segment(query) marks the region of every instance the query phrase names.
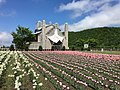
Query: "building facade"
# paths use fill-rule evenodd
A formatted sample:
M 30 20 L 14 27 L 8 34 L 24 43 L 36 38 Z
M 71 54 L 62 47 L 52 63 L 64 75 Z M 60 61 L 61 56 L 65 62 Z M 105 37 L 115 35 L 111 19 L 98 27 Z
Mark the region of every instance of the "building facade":
M 47 25 L 44 19 L 42 22 L 40 21 L 37 22 L 35 31 L 34 33 L 36 37 L 35 36 L 35 41 L 30 44 L 29 49 L 39 49 L 39 46 L 42 46 L 43 49 L 51 49 L 53 48 L 58 50 L 62 48 L 64 45 L 65 47 L 65 49 L 69 49 L 68 44 L 68 25 L 69 24 L 65 23 L 64 28 L 64 32 L 61 32 L 61 31 L 58 26 L 58 24 L 52 24 L 50 23 Z

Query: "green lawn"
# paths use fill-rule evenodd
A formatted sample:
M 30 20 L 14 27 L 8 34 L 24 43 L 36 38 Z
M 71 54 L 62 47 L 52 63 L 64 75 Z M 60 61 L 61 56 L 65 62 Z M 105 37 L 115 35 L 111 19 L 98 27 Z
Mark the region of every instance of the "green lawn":
M 90 53 L 98 53 L 105 54 L 109 54 L 120 55 L 120 51 L 102 51 L 104 52 L 98 51 L 93 51 L 91 52 L 90 50 Z

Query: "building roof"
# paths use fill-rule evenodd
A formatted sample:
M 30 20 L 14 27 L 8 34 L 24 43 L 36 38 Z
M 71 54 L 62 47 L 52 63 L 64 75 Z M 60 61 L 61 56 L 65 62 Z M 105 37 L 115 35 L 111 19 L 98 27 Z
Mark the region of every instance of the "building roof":
M 54 34 L 51 36 L 46 35 L 50 40 L 56 43 L 60 41 L 62 42 L 64 38 L 63 36 L 58 35 L 58 29 L 55 29 Z
M 38 31 L 33 34 L 38 34 L 42 32 L 40 31 Z
M 58 41 L 62 42 L 64 38 L 63 34 L 62 34 L 61 30 L 53 25 L 46 25 L 45 34 L 47 37 L 49 39 L 55 43 L 60 42 Z M 41 27 L 37 29 L 36 29 L 34 34 L 38 34 L 42 33 L 42 27 Z

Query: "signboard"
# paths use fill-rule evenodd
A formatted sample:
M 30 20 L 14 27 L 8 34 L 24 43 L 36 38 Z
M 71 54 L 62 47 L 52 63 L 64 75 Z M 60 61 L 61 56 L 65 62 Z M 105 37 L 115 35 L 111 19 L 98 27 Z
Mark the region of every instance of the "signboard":
M 102 53 L 104 50 L 102 47 L 101 49 Z
M 84 48 L 88 49 L 87 48 L 90 46 L 88 44 L 84 44 Z

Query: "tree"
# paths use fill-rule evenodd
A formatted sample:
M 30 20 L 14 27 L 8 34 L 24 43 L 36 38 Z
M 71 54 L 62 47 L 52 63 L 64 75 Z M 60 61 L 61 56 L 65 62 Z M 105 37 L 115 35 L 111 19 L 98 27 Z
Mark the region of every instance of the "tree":
M 34 37 L 35 36 L 31 33 L 33 32 L 28 29 L 30 28 L 21 27 L 23 26 L 18 26 L 18 28 L 16 28 L 16 31 L 18 32 L 12 32 L 11 34 L 13 37 L 13 42 L 15 45 L 17 49 L 24 50 L 28 50 L 28 48 L 30 44 Z
M 79 50 L 83 51 L 83 49 L 85 41 L 84 39 L 79 39 L 76 41 L 76 45 L 77 49 L 81 49 Z
M 76 46 L 79 47 L 83 47 L 85 42 L 85 40 L 81 39 L 80 39 L 76 41 Z
M 5 48 L 4 44 L 2 47 L 3 48 Z
M 14 51 L 15 49 L 14 50 L 14 45 L 11 45 L 9 48 L 10 51 Z
M 91 48 L 97 46 L 98 43 L 96 39 L 89 39 L 85 42 L 88 43 Z

